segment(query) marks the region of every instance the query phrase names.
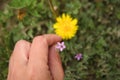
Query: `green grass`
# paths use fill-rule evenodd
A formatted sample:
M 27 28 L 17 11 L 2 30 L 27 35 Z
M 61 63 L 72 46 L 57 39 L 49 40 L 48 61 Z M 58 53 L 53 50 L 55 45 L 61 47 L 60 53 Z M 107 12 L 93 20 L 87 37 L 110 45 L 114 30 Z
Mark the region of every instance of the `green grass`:
M 70 14 L 73 18 L 77 18 L 78 19 L 78 23 L 79 29 L 75 37 L 67 41 L 65 41 L 65 43 L 67 47 L 62 53 L 60 53 L 62 60 L 63 65 L 65 72 L 65 80 L 120 80 L 120 1 L 118 0 L 52 0 L 53 6 L 53 7 L 57 7 L 56 12 L 59 16 L 60 14 L 65 13 Z M 55 22 L 55 14 L 50 8 L 50 4 L 49 6 L 48 0 L 12 0 L 10 1 L 6 0 L 1 0 L 0 7 L 0 80 L 5 80 L 7 76 L 8 68 L 8 63 L 10 55 L 13 49 L 15 44 L 18 40 L 23 39 L 30 41 L 37 35 L 45 34 L 50 33 L 54 33 L 54 29 L 52 27 Z M 26 13 L 25 17 L 21 20 L 17 20 L 18 10 L 24 11 L 24 13 Z M 78 61 L 74 59 L 74 55 L 78 53 L 82 53 L 84 55 L 83 56 L 82 60 Z

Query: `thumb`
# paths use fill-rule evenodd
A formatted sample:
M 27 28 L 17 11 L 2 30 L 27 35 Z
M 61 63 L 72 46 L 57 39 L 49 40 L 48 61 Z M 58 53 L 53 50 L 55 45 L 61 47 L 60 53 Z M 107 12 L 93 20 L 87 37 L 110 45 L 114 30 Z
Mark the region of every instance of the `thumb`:
M 49 56 L 49 65 L 50 69 L 53 79 L 54 80 L 64 80 L 64 72 L 62 66 L 60 57 L 57 50 L 55 49 L 55 45 L 50 47 L 50 49 L 49 53 L 50 51 Z

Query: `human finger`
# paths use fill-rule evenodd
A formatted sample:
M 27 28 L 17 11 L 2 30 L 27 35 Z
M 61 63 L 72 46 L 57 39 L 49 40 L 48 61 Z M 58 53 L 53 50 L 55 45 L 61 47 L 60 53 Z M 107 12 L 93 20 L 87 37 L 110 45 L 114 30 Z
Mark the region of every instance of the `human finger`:
M 14 49 L 10 59 L 10 61 L 15 61 L 13 62 L 19 65 L 26 65 L 28 61 L 28 57 L 31 43 L 27 41 L 23 40 L 21 40 L 17 42 Z
M 23 74 L 26 68 L 27 62 L 28 62 L 28 58 L 30 46 L 31 43 L 28 42 L 24 40 L 21 40 L 17 42 L 14 49 L 9 61 L 9 65 L 8 74 L 7 80 L 13 80 L 13 77 L 16 77 L 20 80 L 22 80 L 20 76 L 22 74 Z
M 52 34 L 45 34 L 47 35 L 38 36 L 33 39 L 31 46 L 29 57 L 28 69 L 31 70 L 29 72 L 31 76 L 35 71 L 37 74 L 41 74 L 41 75 L 38 76 L 40 77 L 44 80 L 46 80 L 46 75 L 49 76 L 50 76 L 50 73 L 47 71 L 49 71 L 48 60 L 48 52 L 49 46 L 50 46 L 54 44 L 59 41 L 61 41 L 61 38 L 59 36 Z M 42 74 L 41 73 L 42 71 Z
M 49 64 L 51 73 L 53 77 L 53 80 L 64 80 L 64 72 L 62 66 L 61 60 L 57 50 L 55 49 L 55 45 L 50 48 L 49 59 Z

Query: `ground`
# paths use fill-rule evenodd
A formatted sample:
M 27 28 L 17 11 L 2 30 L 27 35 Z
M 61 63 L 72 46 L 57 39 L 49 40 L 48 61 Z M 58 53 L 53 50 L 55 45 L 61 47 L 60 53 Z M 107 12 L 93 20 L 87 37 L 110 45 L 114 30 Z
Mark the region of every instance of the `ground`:
M 61 16 L 63 12 L 64 13 L 71 15 L 71 17 L 75 18 L 78 20 L 78 24 L 77 24 L 79 28 L 77 32 L 73 38 L 69 40 L 64 40 L 66 47 L 66 49 L 60 53 L 63 65 L 65 72 L 65 80 L 120 80 L 120 6 L 120 1 L 118 0 L 47 0 L 21 0 L 19 3 L 19 0 L 15 0 L 7 1 L 1 0 L 0 3 L 0 80 L 6 80 L 8 69 L 8 63 L 10 56 L 15 44 L 18 40 L 23 39 L 27 40 L 31 42 L 33 38 L 37 35 L 46 34 L 52 33 L 55 34 L 53 27 L 53 25 L 56 21 L 56 16 Z M 74 58 L 77 53 L 82 53 L 82 59 L 78 61 Z M 53 1 L 51 2 L 49 4 L 49 1 Z

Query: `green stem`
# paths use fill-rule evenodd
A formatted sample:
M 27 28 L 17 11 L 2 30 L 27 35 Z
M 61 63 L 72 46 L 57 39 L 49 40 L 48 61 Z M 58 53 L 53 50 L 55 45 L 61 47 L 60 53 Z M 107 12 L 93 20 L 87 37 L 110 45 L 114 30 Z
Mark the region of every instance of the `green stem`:
M 56 18 L 58 15 L 53 6 L 52 1 L 53 0 L 48 0 L 50 8 L 53 13 L 54 17 Z

